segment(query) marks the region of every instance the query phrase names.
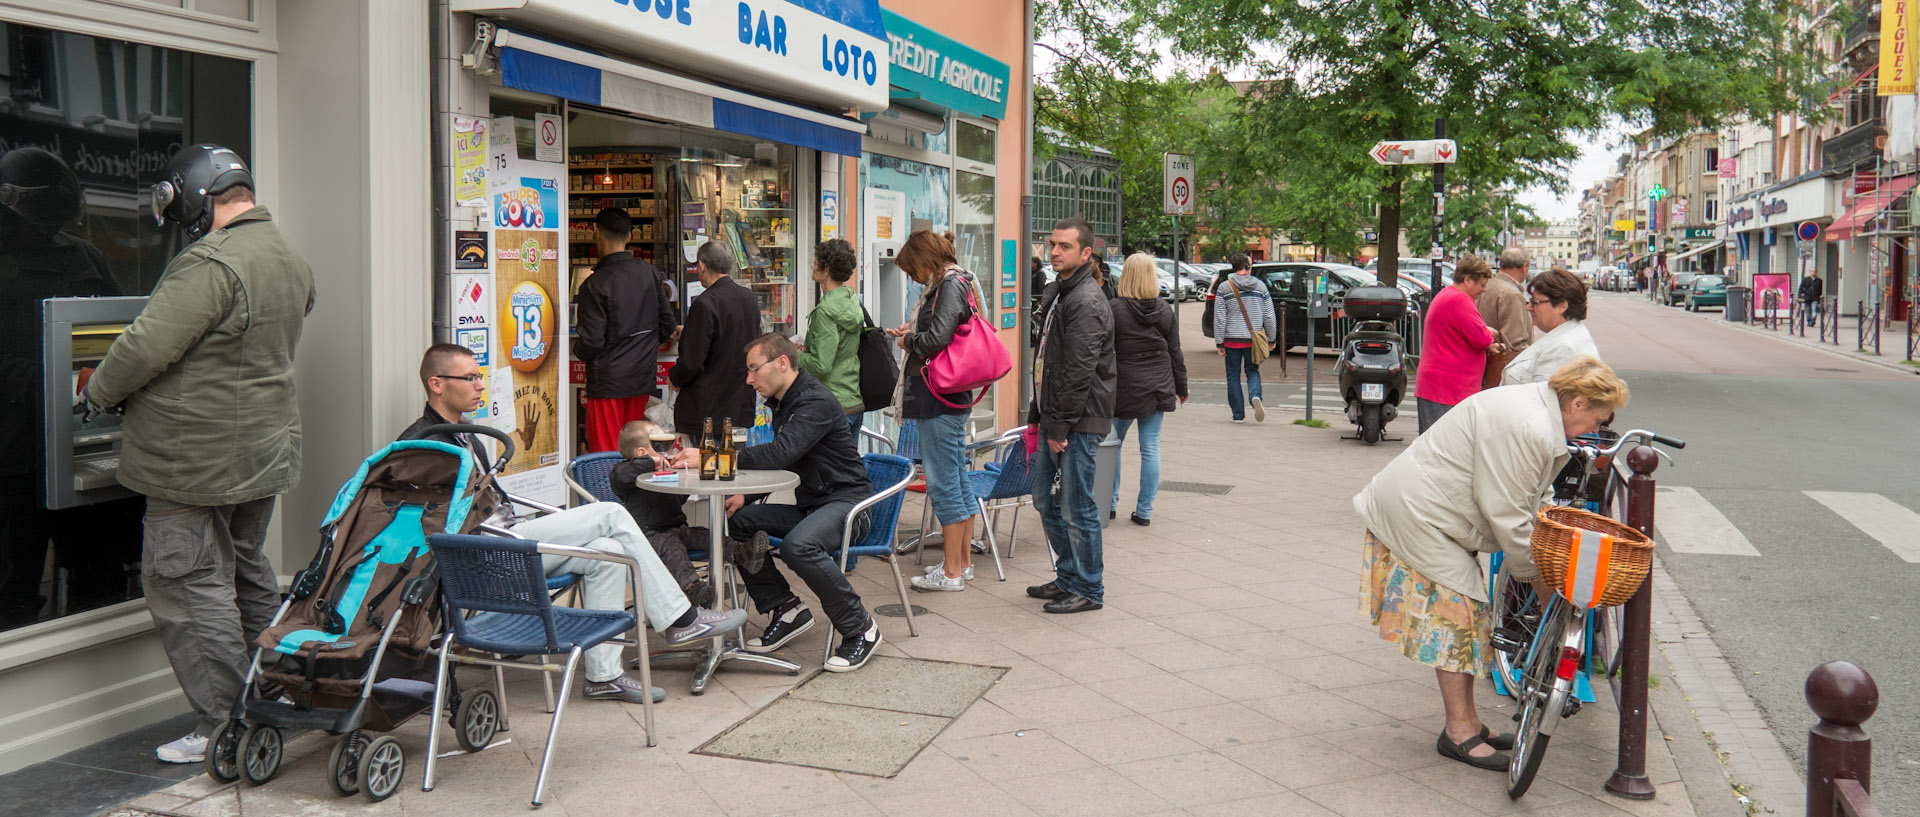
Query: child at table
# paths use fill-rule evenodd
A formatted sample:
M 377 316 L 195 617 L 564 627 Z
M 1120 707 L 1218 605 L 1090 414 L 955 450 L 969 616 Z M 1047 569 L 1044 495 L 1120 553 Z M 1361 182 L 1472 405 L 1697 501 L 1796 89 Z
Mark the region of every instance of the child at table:
M 704 607 L 714 603 L 713 586 L 700 578 L 688 555 L 690 549 L 707 550 L 710 544 L 708 527 L 690 527 L 682 508 L 683 497 L 639 488 L 637 483 L 665 464 L 657 465 L 649 447 L 650 436 L 658 425 L 648 420 L 636 420 L 626 424 L 618 436 L 618 450 L 624 461 L 616 465 L 610 474 L 611 488 L 693 604 Z

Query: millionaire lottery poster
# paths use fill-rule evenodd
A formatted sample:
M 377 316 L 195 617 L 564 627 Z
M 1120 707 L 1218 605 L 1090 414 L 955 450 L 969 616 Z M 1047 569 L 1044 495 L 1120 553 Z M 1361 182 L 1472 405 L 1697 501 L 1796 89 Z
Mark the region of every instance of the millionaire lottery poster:
M 511 493 L 551 504 L 565 504 L 566 490 L 560 474 L 563 452 L 570 443 L 571 409 L 564 397 L 562 374 L 567 363 L 563 270 L 567 270 L 561 204 L 564 164 L 511 161 L 511 182 L 492 188 L 492 321 L 488 405 L 490 423 L 512 435 L 516 450 L 503 471 L 502 485 Z

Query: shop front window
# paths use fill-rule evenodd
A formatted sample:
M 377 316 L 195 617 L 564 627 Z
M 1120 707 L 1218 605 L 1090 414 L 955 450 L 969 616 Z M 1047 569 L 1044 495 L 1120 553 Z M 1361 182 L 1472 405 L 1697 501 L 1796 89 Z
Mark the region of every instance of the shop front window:
M 997 327 L 1001 325 L 995 318 L 999 304 L 995 295 L 999 278 L 999 269 L 996 264 L 995 181 L 993 177 L 961 171 L 956 173 L 955 208 L 954 226 L 956 255 L 960 265 L 975 275 L 981 289 L 983 315 Z
M 43 400 L 48 365 L 74 370 L 97 363 L 105 344 L 76 343 L 73 360 L 42 360 L 42 300 L 55 297 L 149 294 L 183 243 L 178 228 L 154 225 L 147 192 L 180 146 L 203 142 L 222 144 L 251 160 L 252 66 L 246 62 L 16 24 L 0 23 L 0 185 L 7 185 L 0 211 L 0 426 L 0 616 L 1 631 L 141 597 L 140 575 L 142 498 L 118 499 L 48 511 Z M 88 456 L 112 457 L 95 445 Z
M 797 259 L 793 185 L 796 148 L 762 141 L 736 154 L 739 147 L 687 147 L 676 163 L 681 257 L 691 273 L 699 245 L 718 240 L 732 249 L 738 268 L 735 278 L 754 292 L 760 306 L 762 331 L 791 335 L 797 331 L 797 282 L 805 274 Z
M 995 131 L 964 121 L 955 121 L 956 139 L 956 154 L 961 158 L 989 164 L 995 163 L 997 133 Z
M 951 202 L 951 169 L 885 155 L 869 153 L 864 156 L 861 164 L 862 188 L 899 191 L 905 195 L 908 218 L 907 231 L 898 234 L 899 240 L 919 230 L 942 232 L 952 229 Z M 896 326 L 911 319 L 910 307 L 917 301 L 922 288 L 888 262 L 869 279 L 878 291 L 869 294 L 875 305 L 875 316 L 882 326 Z

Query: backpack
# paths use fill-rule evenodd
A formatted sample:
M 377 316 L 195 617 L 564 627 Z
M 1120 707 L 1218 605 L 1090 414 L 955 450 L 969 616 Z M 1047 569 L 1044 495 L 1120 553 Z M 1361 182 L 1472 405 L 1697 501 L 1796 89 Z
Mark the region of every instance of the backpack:
M 893 356 L 890 340 L 883 330 L 877 327 L 863 305 L 862 310 L 863 320 L 859 335 L 858 354 L 859 365 L 858 390 L 861 401 L 866 411 L 880 411 L 891 404 L 900 369 Z

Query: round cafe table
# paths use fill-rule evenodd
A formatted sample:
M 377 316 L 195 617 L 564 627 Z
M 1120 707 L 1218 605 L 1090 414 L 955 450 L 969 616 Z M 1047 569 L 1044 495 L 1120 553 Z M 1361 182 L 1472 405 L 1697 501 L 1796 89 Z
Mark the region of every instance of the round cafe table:
M 709 572 L 715 591 L 715 609 L 724 610 L 730 598 L 724 587 L 726 538 L 724 534 L 726 519 L 723 508 L 725 497 L 736 494 L 768 494 L 796 487 L 800 481 L 796 473 L 783 470 L 738 470 L 734 480 L 702 480 L 697 469 L 680 469 L 677 482 L 653 482 L 644 473 L 635 482 L 640 489 L 666 494 L 708 498 L 710 539 Z M 692 658 L 698 662 L 693 671 L 691 693 L 701 695 L 721 662 L 736 659 L 777 666 L 797 675 L 799 665 L 772 656 L 747 652 L 741 648 L 744 638 L 743 629 L 717 635 L 701 648 L 669 651 L 651 654 L 654 659 Z

